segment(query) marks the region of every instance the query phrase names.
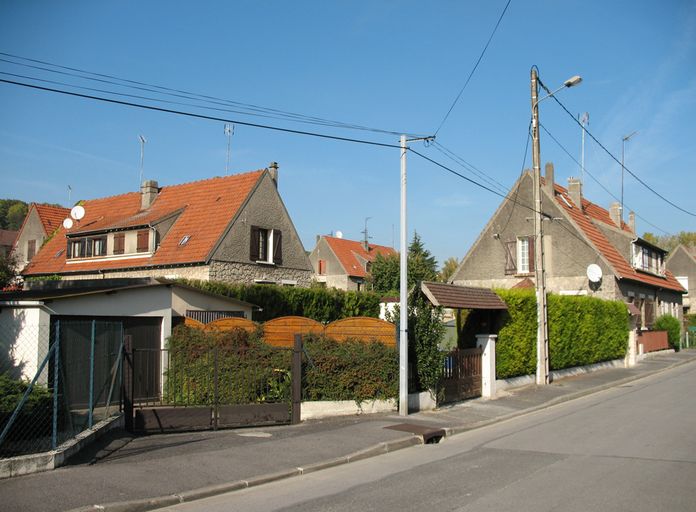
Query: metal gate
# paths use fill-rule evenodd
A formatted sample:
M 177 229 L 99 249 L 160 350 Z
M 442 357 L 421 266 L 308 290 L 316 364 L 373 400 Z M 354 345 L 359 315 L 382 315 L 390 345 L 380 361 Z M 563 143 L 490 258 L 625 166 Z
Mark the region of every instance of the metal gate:
M 483 349 L 479 348 L 471 349 L 455 349 L 445 357 L 443 372 L 444 403 L 460 401 L 469 398 L 473 398 L 481 396 L 482 386 L 482 357 Z
M 159 433 L 262 425 L 283 424 L 299 421 L 300 349 L 278 348 L 264 345 L 237 347 L 188 347 L 176 349 L 136 349 L 128 345 L 130 340 L 126 336 L 126 350 L 124 356 L 124 404 L 126 428 L 134 432 Z

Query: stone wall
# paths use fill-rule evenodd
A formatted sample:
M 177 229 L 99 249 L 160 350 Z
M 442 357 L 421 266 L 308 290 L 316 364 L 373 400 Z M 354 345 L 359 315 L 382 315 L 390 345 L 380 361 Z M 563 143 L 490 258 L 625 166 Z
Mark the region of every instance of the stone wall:
M 90 273 L 75 275 L 66 274 L 62 276 L 63 280 L 105 279 L 122 278 L 141 278 L 145 277 L 175 279 L 187 279 L 208 280 L 210 277 L 210 267 L 206 265 L 171 268 L 157 268 L 130 270 L 110 271 L 104 271 L 100 273 Z
M 294 285 L 302 287 L 309 287 L 313 280 L 313 273 L 311 270 L 297 269 L 267 265 L 250 264 L 233 262 L 212 261 L 210 268 L 209 279 L 212 281 L 219 281 L 232 283 L 253 284 L 259 282 L 265 282 L 279 284 Z

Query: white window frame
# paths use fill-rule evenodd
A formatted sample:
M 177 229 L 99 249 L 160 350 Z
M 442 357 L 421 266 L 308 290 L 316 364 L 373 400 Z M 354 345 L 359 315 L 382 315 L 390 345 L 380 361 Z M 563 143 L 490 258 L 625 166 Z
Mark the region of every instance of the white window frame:
M 517 252 L 517 274 L 526 274 L 530 273 L 529 249 L 529 245 L 530 239 L 527 237 L 518 237 L 516 246 Z

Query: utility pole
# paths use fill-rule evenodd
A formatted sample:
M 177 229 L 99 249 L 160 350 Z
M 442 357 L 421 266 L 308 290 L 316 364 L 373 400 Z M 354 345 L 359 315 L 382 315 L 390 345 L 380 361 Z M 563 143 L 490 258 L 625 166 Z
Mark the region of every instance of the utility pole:
M 421 140 L 426 141 L 434 140 L 434 136 L 407 139 L 404 134 L 400 137 L 401 159 L 401 190 L 400 213 L 400 314 L 399 337 L 399 415 L 404 416 L 408 415 L 408 326 L 407 273 L 408 269 L 407 256 L 407 160 L 408 142 Z
M 400 194 L 400 308 L 399 347 L 399 416 L 408 416 L 408 313 L 407 290 L 407 249 L 406 245 L 407 235 L 407 161 L 406 157 L 408 148 L 406 136 L 401 134 L 400 141 L 401 152 L 400 161 L 400 181 L 401 185 Z
M 224 126 L 224 132 L 227 137 L 227 149 L 226 162 L 225 173 L 228 174 L 229 172 L 230 152 L 231 138 L 234 133 L 234 124 L 230 124 L 226 123 Z
M 532 68 L 531 73 L 532 130 L 533 148 L 532 154 L 533 164 L 534 208 L 535 252 L 535 272 L 537 307 L 537 357 L 536 380 L 537 385 L 549 384 L 548 338 L 546 291 L 544 260 L 542 202 L 540 159 L 540 153 L 538 100 L 538 76 L 536 68 Z

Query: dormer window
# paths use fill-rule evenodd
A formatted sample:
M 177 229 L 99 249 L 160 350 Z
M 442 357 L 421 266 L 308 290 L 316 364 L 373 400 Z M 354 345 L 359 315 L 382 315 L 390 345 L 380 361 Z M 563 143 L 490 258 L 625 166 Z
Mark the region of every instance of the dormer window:
M 88 258 L 104 256 L 106 255 L 106 246 L 107 238 L 104 234 L 103 236 L 86 237 L 74 239 L 70 239 L 68 243 L 68 253 L 67 257 L 70 259 L 81 258 Z
M 660 249 L 638 242 L 634 242 L 632 248 L 632 266 L 637 270 L 663 276 L 665 275 L 665 266 L 664 257 L 665 253 Z

